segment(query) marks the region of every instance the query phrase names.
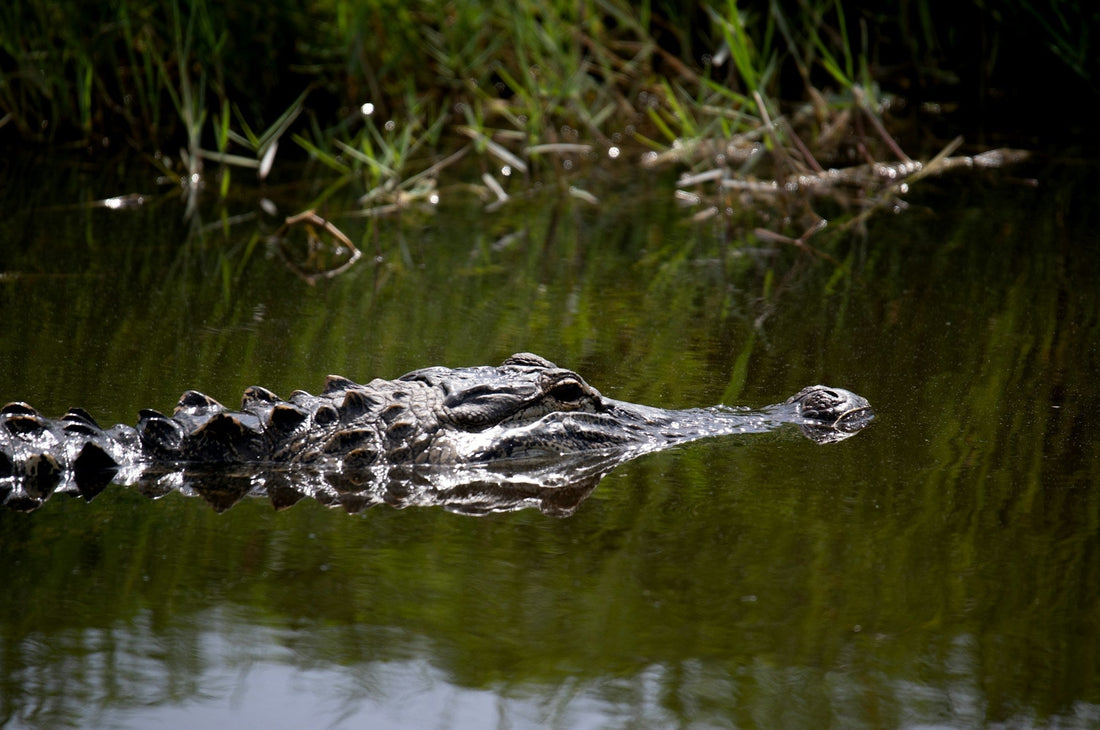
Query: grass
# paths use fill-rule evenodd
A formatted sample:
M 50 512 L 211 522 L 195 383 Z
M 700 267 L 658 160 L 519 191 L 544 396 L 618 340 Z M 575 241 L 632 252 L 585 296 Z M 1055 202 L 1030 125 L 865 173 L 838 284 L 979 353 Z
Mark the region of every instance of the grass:
M 309 158 L 318 164 L 331 183 L 303 208 L 315 207 L 346 186 L 356 187 L 364 216 L 386 214 L 434 196 L 445 172 L 463 158 L 461 183 L 493 207 L 508 203 L 509 178 L 531 185 L 548 180 L 585 201 L 599 198 L 570 179 L 572 172 L 597 160 L 640 159 L 647 167 L 676 166 L 684 171 L 683 197 L 695 217 L 726 216 L 736 207 L 767 207 L 767 218 L 792 222 L 776 227 L 758 218 L 735 227 L 749 231 L 762 225 L 781 239 L 800 241 L 825 218 L 813 212 L 815 195 L 858 209 L 888 206 L 898 197 L 897 174 L 912 161 L 891 134 L 891 97 L 880 89 L 880 78 L 901 60 L 928 77 L 927 60 L 940 51 L 926 21 L 923 47 L 906 55 L 889 47 L 889 28 L 904 31 L 912 21 L 848 9 L 838 0 L 763 1 L 711 0 L 695 7 L 671 2 L 520 0 L 515 3 L 400 3 L 393 0 L 315 0 L 304 5 L 286 1 L 229 8 L 204 0 L 121 1 L 111 6 L 60 0 L 51 3 L 11 2 L 0 11 L 0 134 L 54 146 L 136 150 L 195 196 L 205 189 L 226 197 L 243 171 L 264 181 L 276 168 L 276 160 Z M 1069 38 L 1064 11 L 1052 34 L 1080 66 L 1088 35 Z M 927 0 L 912 13 L 925 22 L 938 7 Z M 879 162 L 895 166 L 877 177 L 864 172 Z M 828 170 L 851 170 L 831 179 Z

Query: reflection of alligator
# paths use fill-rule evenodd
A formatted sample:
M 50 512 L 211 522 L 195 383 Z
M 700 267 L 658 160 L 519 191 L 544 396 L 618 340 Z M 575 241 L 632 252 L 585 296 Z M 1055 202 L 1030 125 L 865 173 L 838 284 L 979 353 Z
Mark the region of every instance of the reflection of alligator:
M 706 437 L 768 431 L 793 423 L 817 443 L 836 442 L 862 429 L 874 415 L 866 400 L 848 391 L 817 386 L 806 388 L 785 402 L 756 411 L 718 406 L 710 409 L 664 410 L 606 398 L 576 374 L 535 355 L 523 353 L 508 358 L 501 367 L 431 368 L 414 371 L 392 381 L 376 380 L 364 385 L 330 375 L 320 396 L 297 391 L 285 401 L 259 386 L 246 389 L 240 411 L 232 411 L 195 390 L 183 394 L 172 416 L 143 409 L 136 427 L 117 425 L 104 430 L 84 410 L 72 409 L 58 420 L 46 419 L 25 403 L 11 403 L 0 409 L 0 496 L 11 508 L 33 509 L 59 488 L 93 497 L 111 481 L 133 485 L 154 496 L 181 487 L 197 490 L 222 509 L 249 492 L 266 492 L 277 506 L 307 495 L 354 509 L 382 501 L 397 504 L 442 504 L 461 511 L 482 512 L 536 505 L 549 512 L 569 513 L 611 467 L 641 454 Z

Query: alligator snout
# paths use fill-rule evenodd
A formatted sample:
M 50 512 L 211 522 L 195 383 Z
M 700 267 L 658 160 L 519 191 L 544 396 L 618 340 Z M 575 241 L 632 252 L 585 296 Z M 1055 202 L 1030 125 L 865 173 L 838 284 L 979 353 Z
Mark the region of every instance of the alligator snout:
M 844 438 L 855 434 L 868 426 L 875 416 L 875 411 L 867 405 L 851 409 L 839 415 L 829 428 L 839 435 L 843 434 Z

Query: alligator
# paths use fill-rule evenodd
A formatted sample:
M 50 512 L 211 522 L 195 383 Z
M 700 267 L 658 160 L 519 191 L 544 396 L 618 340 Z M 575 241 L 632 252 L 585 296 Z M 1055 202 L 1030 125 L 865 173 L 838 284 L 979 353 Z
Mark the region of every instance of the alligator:
M 757 410 L 725 406 L 671 411 L 605 397 L 576 373 L 531 353 L 516 353 L 497 367 L 425 367 L 392 380 L 375 379 L 364 386 L 341 376 L 329 376 L 319 395 L 297 390 L 285 400 L 256 385 L 245 390 L 240 410 L 232 410 L 199 391 L 185 391 L 171 415 L 149 409 L 141 409 L 136 426 L 117 425 L 104 429 L 83 409 L 73 408 L 58 419 L 46 418 L 24 402 L 9 403 L 0 410 L 0 498 L 12 509 L 32 510 L 57 491 L 77 492 L 90 499 L 111 482 L 137 486 L 153 497 L 184 487 L 201 494 L 222 510 L 247 493 L 265 492 L 277 506 L 305 495 L 355 511 L 374 503 L 439 504 L 456 511 L 478 514 L 535 505 L 547 513 L 569 514 L 613 466 L 641 455 L 707 437 L 766 432 L 792 423 L 818 444 L 840 441 L 863 429 L 875 415 L 866 399 L 848 391 L 819 385 L 805 388 L 783 402 Z

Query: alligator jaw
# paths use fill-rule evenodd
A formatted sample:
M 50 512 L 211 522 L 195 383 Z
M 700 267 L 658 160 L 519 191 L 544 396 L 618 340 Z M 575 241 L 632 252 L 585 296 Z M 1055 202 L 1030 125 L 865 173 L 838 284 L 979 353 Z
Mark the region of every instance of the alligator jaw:
M 739 409 L 726 406 L 683 410 L 663 409 L 602 397 L 600 412 L 553 412 L 526 426 L 500 425 L 475 434 L 466 434 L 462 442 L 452 445 L 455 461 L 471 463 L 500 459 L 547 458 L 582 451 L 629 452 L 631 457 L 706 438 L 770 432 L 788 424 L 797 425 L 805 436 L 819 444 L 834 443 L 848 438 L 866 427 L 875 416 L 867 400 L 849 391 L 823 386 L 810 386 L 786 401 L 760 410 Z
M 641 434 L 640 443 L 643 451 L 651 451 L 705 438 L 770 432 L 789 424 L 798 426 L 803 435 L 819 444 L 835 443 L 850 437 L 867 426 L 874 417 L 874 411 L 866 400 L 850 391 L 822 386 L 812 386 L 801 391 L 786 402 L 755 410 L 720 405 L 701 409 L 669 410 L 604 399 L 620 426 L 625 423 Z M 805 401 L 814 402 L 815 408 L 802 407 Z

